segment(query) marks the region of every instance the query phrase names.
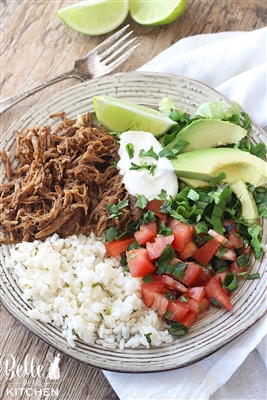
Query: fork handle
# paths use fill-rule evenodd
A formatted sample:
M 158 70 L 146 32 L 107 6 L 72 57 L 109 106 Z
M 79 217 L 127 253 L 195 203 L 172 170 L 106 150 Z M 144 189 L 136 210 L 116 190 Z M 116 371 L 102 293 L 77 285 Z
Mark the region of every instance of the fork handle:
M 9 109 L 21 101 L 35 93 L 41 90 L 46 88 L 51 85 L 66 79 L 69 78 L 77 78 L 81 80 L 81 81 L 85 81 L 82 77 L 77 74 L 75 69 L 74 69 L 70 71 L 59 75 L 55 77 L 50 80 L 45 81 L 38 85 L 28 90 L 21 92 L 20 92 L 15 95 L 5 99 L 1 100 L 0 101 L 0 114 L 1 114 Z

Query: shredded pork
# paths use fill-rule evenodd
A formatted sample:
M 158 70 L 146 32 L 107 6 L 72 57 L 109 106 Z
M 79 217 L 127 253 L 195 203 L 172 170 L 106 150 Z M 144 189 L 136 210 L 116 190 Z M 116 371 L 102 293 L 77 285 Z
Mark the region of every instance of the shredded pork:
M 15 132 L 17 140 L 16 153 L 17 167 L 13 168 L 6 150 L 2 150 L 2 160 L 6 173 L 6 181 L 0 185 L 0 227 L 2 234 L 0 242 L 7 244 L 38 239 L 42 240 L 56 232 L 61 237 L 65 238 L 75 233 L 81 232 L 86 235 L 93 232 L 100 236 L 107 228 L 113 226 L 122 232 L 130 222 L 137 220 L 140 216 L 136 209 L 134 200 L 125 188 L 122 182 L 122 177 L 114 165 L 114 160 L 118 160 L 118 144 L 115 138 L 106 131 L 103 127 L 93 126 L 90 112 L 84 116 L 80 116 L 75 120 L 63 119 L 61 124 L 52 133 L 49 126 L 40 127 L 35 126 L 23 132 Z M 120 217 L 110 220 L 106 204 L 116 204 L 124 199 L 129 199 L 129 206 L 123 208 Z

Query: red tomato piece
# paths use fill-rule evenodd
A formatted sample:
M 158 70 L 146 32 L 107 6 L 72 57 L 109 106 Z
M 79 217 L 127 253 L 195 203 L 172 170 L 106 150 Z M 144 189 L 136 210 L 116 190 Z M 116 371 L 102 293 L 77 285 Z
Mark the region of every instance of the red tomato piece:
M 146 244 L 146 248 L 148 252 L 149 258 L 150 260 L 154 260 L 158 258 L 160 256 L 167 245 L 172 243 L 174 239 L 174 237 L 173 235 L 165 236 L 161 235 L 157 235 L 154 241 L 155 242 L 147 242 Z
M 112 257 L 116 257 L 127 250 L 131 244 L 135 241 L 135 238 L 133 237 L 127 237 L 119 240 L 113 240 L 109 242 L 105 243 L 105 246 L 107 254 Z
M 156 271 L 156 267 L 153 264 L 149 259 L 147 250 L 144 248 L 137 248 L 139 249 L 134 249 L 129 251 L 126 256 L 129 269 L 132 277 L 142 277 L 153 273 Z
M 167 287 L 171 289 L 174 289 L 179 291 L 183 293 L 187 292 L 188 290 L 183 284 L 178 281 L 174 279 L 171 276 L 167 275 L 162 275 L 162 281 L 165 285 Z
M 230 272 L 231 272 L 237 275 L 240 273 L 248 271 L 250 268 L 250 266 L 248 265 L 245 266 L 240 268 L 235 260 L 230 266 Z M 246 253 L 249 253 L 251 256 L 251 248 L 249 245 L 248 247 L 244 247 L 241 252 L 241 256 L 242 255 Z M 238 277 L 241 278 L 242 278 L 242 276 Z
M 228 270 L 220 273 L 216 273 L 214 276 L 218 281 L 222 284 L 222 283 L 226 277 L 226 276 L 229 272 Z M 229 296 L 231 293 L 231 291 L 227 289 L 227 288 L 222 285 L 223 290 L 224 290 L 225 293 Z
M 180 251 L 189 243 L 193 241 L 193 237 L 195 230 L 193 226 L 192 225 L 188 225 L 176 219 L 172 218 L 168 223 L 167 226 L 173 230 L 174 238 L 174 240 L 172 244 L 172 246 L 175 250 Z
M 188 289 L 186 294 L 191 298 L 195 299 L 200 302 L 203 298 L 205 294 L 205 291 L 204 286 L 200 286 L 198 287 L 194 287 L 188 288 Z
M 195 286 L 203 286 L 213 275 L 213 274 L 210 269 L 206 268 L 202 268 L 202 272 L 200 277 L 198 281 L 193 285 Z
M 177 300 L 176 302 L 169 302 L 169 304 L 167 308 L 167 310 L 171 311 L 172 313 L 169 319 L 173 321 L 180 322 L 182 321 L 185 316 L 189 311 L 189 308 L 184 304 Z
M 204 312 L 207 308 L 208 310 L 208 308 L 210 304 L 210 300 L 205 297 L 204 296 L 202 300 L 201 300 L 199 312 L 200 313 Z
M 166 313 L 169 302 L 164 296 L 165 295 L 155 292 L 154 295 L 154 300 L 151 306 L 151 308 L 157 312 L 159 316 L 164 316 L 165 312 Z
M 160 212 L 160 209 L 163 204 L 166 201 L 164 200 L 160 200 L 154 199 L 156 200 L 152 200 L 148 201 L 147 206 L 146 205 L 147 210 L 153 211 L 155 215 L 159 218 L 165 223 L 167 222 L 167 218 L 168 218 L 167 214 Z
M 156 274 L 152 274 L 151 277 L 152 277 L 152 281 L 154 282 L 158 281 L 157 282 L 159 281 L 162 282 L 162 276 Z M 150 283 L 149 281 L 148 283 Z
M 195 286 L 195 284 L 200 278 L 202 274 L 202 270 L 201 266 L 193 262 L 189 262 L 185 270 L 184 276 L 182 280 L 182 283 L 189 287 L 194 286 Z
M 211 260 L 216 253 L 220 246 L 220 243 L 214 238 L 213 238 L 207 242 L 199 248 L 198 249 L 193 255 L 193 259 L 194 257 L 197 261 L 206 266 Z
M 236 248 L 242 248 L 243 246 L 243 240 L 238 231 L 237 227 L 235 226 L 232 230 L 228 232 L 228 237 L 229 241 L 232 245 L 232 248 L 238 249 Z
M 190 298 L 187 296 L 186 295 L 187 302 L 183 303 L 188 307 L 188 309 L 196 313 L 198 313 L 200 309 L 200 302 L 195 299 L 191 298 Z M 182 303 L 182 300 L 181 301 Z
M 155 293 L 164 293 L 165 289 L 165 285 L 161 282 L 159 281 L 154 281 L 156 282 L 151 282 L 142 284 L 141 287 L 141 292 L 142 298 L 144 302 L 147 307 L 151 307 L 154 301 L 154 297 Z
M 183 260 L 185 260 L 193 256 L 193 255 L 198 249 L 198 248 L 194 242 L 190 242 L 186 245 L 184 247 L 181 251 L 179 251 L 180 258 Z
M 231 262 L 230 268 L 230 272 L 232 272 L 234 274 L 238 275 L 240 273 L 248 271 L 248 266 L 241 267 L 240 269 L 237 264 L 235 260 L 232 264 Z M 241 278 L 243 277 L 241 276 L 240 276 Z
M 143 245 L 147 242 L 151 241 L 152 240 L 156 237 L 157 233 L 157 226 L 156 222 L 148 222 L 150 223 L 143 224 L 140 226 L 140 230 L 136 232 L 135 232 L 134 236 L 138 244 L 139 245 Z
M 209 299 L 213 298 L 219 303 L 226 309 L 228 310 L 232 310 L 233 308 L 231 304 L 230 300 L 228 296 L 223 289 L 222 285 L 216 277 L 212 277 L 205 285 L 205 291 L 206 295 Z
M 196 321 L 197 319 L 197 314 L 194 312 L 190 310 L 188 312 L 182 320 L 181 323 L 186 327 L 187 327 L 189 330 Z

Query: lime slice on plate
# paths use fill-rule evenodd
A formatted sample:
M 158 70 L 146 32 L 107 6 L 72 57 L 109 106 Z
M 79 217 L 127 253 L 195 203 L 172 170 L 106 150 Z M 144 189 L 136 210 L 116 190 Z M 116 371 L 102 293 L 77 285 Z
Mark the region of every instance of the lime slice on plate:
M 130 13 L 132 18 L 138 23 L 144 25 L 162 25 L 171 23 L 177 19 L 184 11 L 186 7 L 187 0 L 151 0 L 143 1 L 145 0 L 130 0 Z
M 65 8 L 59 9 L 57 12 L 58 17 L 69 27 L 77 32 L 89 35 L 98 35 L 105 34 L 115 29 L 123 23 L 127 16 L 129 11 L 129 0 L 89 0 L 87 1 L 82 1 Z
M 131 129 L 134 130 L 150 132 L 156 137 L 157 137 L 163 134 L 173 126 L 177 124 L 168 117 L 156 110 L 143 106 L 137 105 L 127 101 L 107 96 L 94 96 L 94 107 L 98 121 L 106 128 L 112 131 L 123 132 Z

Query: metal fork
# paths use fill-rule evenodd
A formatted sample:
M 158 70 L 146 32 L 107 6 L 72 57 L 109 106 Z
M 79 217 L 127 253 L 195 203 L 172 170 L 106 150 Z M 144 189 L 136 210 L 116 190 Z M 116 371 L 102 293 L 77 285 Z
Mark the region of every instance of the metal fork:
M 76 78 L 84 81 L 106 75 L 110 73 L 116 69 L 131 56 L 134 51 L 139 44 L 139 43 L 132 46 L 133 42 L 138 38 L 136 37 L 127 40 L 134 31 L 126 32 L 130 24 L 128 24 L 99 45 L 94 49 L 88 53 L 82 58 L 75 61 L 73 65 L 73 69 L 65 73 L 63 73 L 30 89 L 0 101 L 0 114 L 7 110 L 24 99 L 41 90 L 53 84 L 69 78 Z

